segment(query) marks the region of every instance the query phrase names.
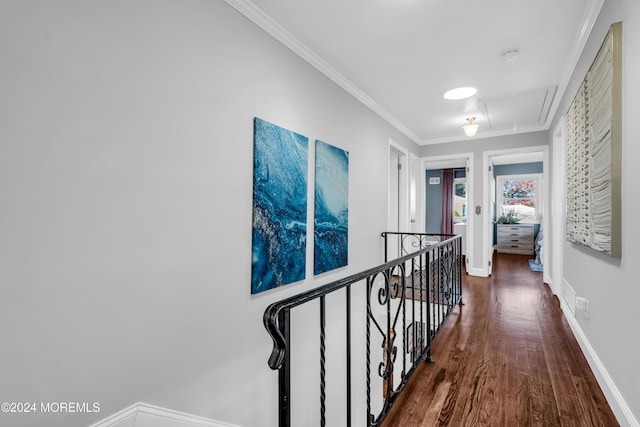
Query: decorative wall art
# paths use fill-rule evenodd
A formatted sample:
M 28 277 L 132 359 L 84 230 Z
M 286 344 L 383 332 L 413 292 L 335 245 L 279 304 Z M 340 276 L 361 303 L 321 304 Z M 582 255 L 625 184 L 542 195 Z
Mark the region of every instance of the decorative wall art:
M 251 292 L 254 294 L 305 279 L 306 258 L 308 155 L 308 138 L 255 117 L 254 125 L 253 219 L 252 248 L 252 277 Z
M 347 265 L 348 261 L 348 179 L 349 153 L 341 149 L 316 139 L 315 150 L 315 184 L 314 209 L 315 213 L 314 224 L 314 274 L 317 275 Z
M 611 28 L 578 91 L 566 115 L 567 128 L 566 237 L 569 242 L 585 246 L 615 257 L 621 257 L 621 120 L 622 114 L 621 91 L 621 23 L 616 23 Z

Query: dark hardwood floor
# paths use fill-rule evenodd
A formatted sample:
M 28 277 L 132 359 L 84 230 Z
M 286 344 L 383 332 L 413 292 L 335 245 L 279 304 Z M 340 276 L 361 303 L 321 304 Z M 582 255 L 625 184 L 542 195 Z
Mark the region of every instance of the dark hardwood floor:
M 504 254 L 495 254 L 492 278 L 482 278 L 463 275 L 463 306 L 453 312 L 431 346 L 435 363 L 422 363 L 383 423 L 383 427 L 453 426 L 618 426 L 617 422 L 560 309 L 558 301 L 542 281 L 542 274 L 531 272 L 528 265 L 529 256 Z

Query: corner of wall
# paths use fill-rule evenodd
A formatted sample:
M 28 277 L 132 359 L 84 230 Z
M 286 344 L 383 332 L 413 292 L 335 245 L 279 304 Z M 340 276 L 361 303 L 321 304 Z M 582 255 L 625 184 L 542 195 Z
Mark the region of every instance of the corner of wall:
M 164 408 L 139 402 L 118 412 L 90 426 L 91 427 L 153 427 L 160 424 L 166 427 L 192 427 L 196 426 L 209 427 L 239 427 L 234 425 L 206 418 Z

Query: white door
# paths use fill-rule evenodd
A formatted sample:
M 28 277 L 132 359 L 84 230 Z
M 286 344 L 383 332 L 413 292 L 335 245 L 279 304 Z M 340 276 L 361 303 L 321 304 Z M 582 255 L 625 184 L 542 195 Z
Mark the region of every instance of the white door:
M 551 282 L 554 293 L 562 298 L 563 294 L 563 275 L 564 253 L 565 227 L 565 182 L 566 178 L 565 139 L 565 122 L 563 116 L 554 133 L 553 144 L 553 185 L 546 186 L 550 189 L 552 204 L 546 204 L 549 208 L 551 219 L 550 223 L 551 227 L 547 227 L 542 231 L 546 234 L 544 237 L 550 236 L 551 238 L 546 240 L 551 242 L 550 248 L 543 251 L 543 262 L 545 274 L 549 276 L 548 270 L 551 270 L 550 280 L 547 276 L 547 283 Z M 543 246 L 545 242 L 545 239 L 543 239 Z M 546 182 L 551 181 L 547 178 Z
M 401 207 L 402 202 L 401 191 L 401 187 L 402 181 L 401 177 L 402 163 L 402 155 L 391 147 L 389 153 L 389 184 L 388 231 L 393 232 L 397 232 L 401 230 L 400 222 L 401 220 Z M 386 261 L 400 257 L 399 240 L 398 236 L 392 235 L 387 235 L 387 252 Z
M 410 221 L 409 228 L 410 232 L 415 233 L 420 232 L 421 228 L 420 221 L 418 220 L 419 212 L 420 190 L 421 176 L 420 159 L 416 156 L 410 153 L 409 188 L 409 217 Z
M 489 229 L 487 245 L 488 243 L 488 275 L 492 275 L 492 270 L 494 246 L 495 215 L 496 211 L 496 184 L 493 161 L 489 157 L 489 168 L 488 172 L 489 176 L 488 180 L 489 184 L 488 192 L 489 190 L 489 206 L 486 207 L 487 210 L 486 215 L 487 215 L 486 220 L 488 222 Z
M 395 232 L 405 232 L 409 230 L 408 207 L 408 162 L 407 160 L 409 153 L 400 146 L 390 142 L 389 151 L 389 186 L 388 231 Z M 387 259 L 389 260 L 400 256 L 399 243 L 399 238 L 388 237 L 388 254 Z
M 388 231 L 400 231 L 400 219 L 401 203 L 400 192 L 401 176 L 400 176 L 402 164 L 400 155 L 394 150 L 390 150 L 389 175 L 389 217 L 388 224 L 389 228 Z

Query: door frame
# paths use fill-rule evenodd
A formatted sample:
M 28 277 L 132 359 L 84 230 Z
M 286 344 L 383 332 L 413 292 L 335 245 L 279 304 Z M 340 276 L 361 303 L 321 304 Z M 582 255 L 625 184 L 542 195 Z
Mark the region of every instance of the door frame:
M 387 160 L 387 174 L 388 198 L 387 231 L 409 231 L 409 190 L 408 186 L 409 178 L 409 151 L 399 144 L 390 139 L 388 140 Z M 391 188 L 391 174 L 390 170 L 392 153 L 399 155 L 399 160 L 401 167 L 401 171 L 398 175 L 399 179 L 398 190 L 398 207 L 392 201 L 392 195 L 395 190 Z M 392 215 L 391 209 L 399 208 L 398 217 L 398 226 L 391 223 Z
M 554 181 L 550 196 L 554 203 L 550 208 L 552 237 L 547 241 L 551 242 L 550 249 L 549 259 L 544 261 L 545 265 L 549 265 L 549 269 L 543 269 L 550 275 L 545 279 L 545 283 L 549 283 L 553 293 L 559 296 L 562 301 L 563 294 L 563 276 L 564 254 L 566 207 L 565 189 L 566 175 L 566 124 L 565 117 L 562 115 L 552 135 L 553 141 L 553 161 L 552 174 Z
M 470 265 L 473 265 L 471 261 L 474 255 L 473 250 L 473 243 L 474 217 L 472 208 L 474 205 L 474 173 L 473 169 L 474 161 L 474 156 L 473 152 L 464 153 L 423 157 L 421 159 L 421 174 L 419 195 L 420 199 L 419 203 L 420 209 L 419 217 L 421 230 L 426 230 L 426 192 L 427 188 L 426 177 L 426 171 L 429 169 L 444 169 L 454 167 L 466 167 L 467 187 L 467 203 L 468 209 L 467 218 L 466 241 L 464 253 L 466 254 L 465 261 L 468 272 Z
M 483 201 L 485 213 L 489 211 L 490 199 L 491 195 L 489 190 L 489 166 L 493 164 L 493 158 L 508 155 L 534 153 L 543 153 L 543 167 L 542 180 L 543 200 L 542 214 L 545 246 L 549 246 L 550 239 L 549 228 L 552 219 L 549 214 L 551 201 L 550 194 L 550 189 L 549 146 L 547 145 L 487 151 L 483 152 L 483 179 L 484 199 Z M 492 219 L 483 217 L 483 249 L 482 275 L 488 276 L 490 256 L 488 243 L 493 241 L 493 228 Z M 549 265 L 549 250 L 543 250 L 543 265 Z M 543 281 L 549 284 L 550 276 L 547 267 L 543 272 Z

